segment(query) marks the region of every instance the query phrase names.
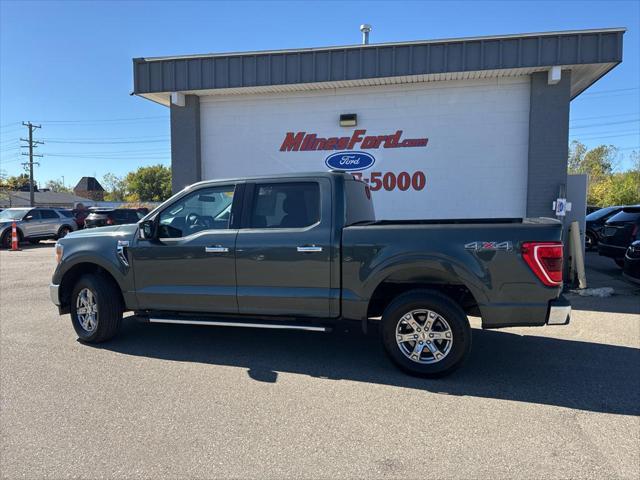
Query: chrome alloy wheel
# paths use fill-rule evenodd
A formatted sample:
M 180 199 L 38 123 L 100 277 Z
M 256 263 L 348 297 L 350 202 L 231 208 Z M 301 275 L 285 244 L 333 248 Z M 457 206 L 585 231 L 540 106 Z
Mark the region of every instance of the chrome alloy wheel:
M 402 316 L 396 327 L 396 342 L 401 352 L 412 361 L 423 364 L 434 364 L 444 359 L 451 350 L 453 343 L 453 333 L 446 319 L 434 311 L 423 309 L 411 311 Z
M 92 333 L 97 328 L 98 320 L 98 304 L 92 291 L 87 288 L 83 288 L 77 295 L 76 304 L 76 312 L 78 321 L 83 329 L 89 333 Z

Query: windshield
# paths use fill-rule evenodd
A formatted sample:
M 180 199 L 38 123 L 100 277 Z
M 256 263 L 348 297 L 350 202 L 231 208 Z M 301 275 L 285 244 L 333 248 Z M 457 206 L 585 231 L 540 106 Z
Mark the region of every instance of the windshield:
M 0 212 L 0 221 L 22 220 L 24 216 L 28 211 L 27 209 L 7 209 Z
M 595 211 L 590 214 L 586 216 L 586 220 L 589 221 L 594 221 L 598 220 L 619 209 L 621 207 L 606 207 Z

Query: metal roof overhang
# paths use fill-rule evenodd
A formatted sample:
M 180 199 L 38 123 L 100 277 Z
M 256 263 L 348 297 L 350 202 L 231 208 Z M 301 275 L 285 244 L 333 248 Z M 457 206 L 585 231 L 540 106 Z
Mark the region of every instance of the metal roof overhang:
M 622 61 L 623 28 L 605 29 L 425 41 L 292 50 L 134 59 L 134 89 L 133 93 L 164 105 L 169 105 L 171 92 L 200 95 L 228 95 L 290 92 L 366 86 L 519 76 L 545 71 L 555 66 L 571 71 L 571 97 L 574 98 Z

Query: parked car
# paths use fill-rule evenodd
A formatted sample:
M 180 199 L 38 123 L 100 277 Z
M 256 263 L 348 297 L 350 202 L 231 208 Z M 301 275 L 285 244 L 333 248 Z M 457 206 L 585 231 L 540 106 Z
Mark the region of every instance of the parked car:
M 624 260 L 623 275 L 632 282 L 640 284 L 640 240 L 636 240 L 627 249 Z
M 596 248 L 600 240 L 602 230 L 606 221 L 621 210 L 622 210 L 623 206 L 611 206 L 602 208 L 591 213 L 586 216 L 586 221 L 585 244 L 587 250 L 594 249 Z
M 67 211 L 59 209 L 37 207 L 39 208 L 10 208 L 0 212 L 0 245 L 4 248 L 11 248 L 11 236 L 12 224 L 15 220 L 17 227 L 17 233 L 19 242 L 25 240 L 35 244 L 44 239 L 59 239 L 64 237 L 71 232 L 77 230 L 77 226 L 72 216 L 69 216 Z
M 598 251 L 600 255 L 612 258 L 621 267 L 623 266 L 625 253 L 627 249 L 634 241 L 638 239 L 638 232 L 640 228 L 640 205 L 625 207 L 619 212 L 608 219 L 603 228 L 600 241 L 598 247 Z
M 115 209 L 111 208 L 91 208 L 88 216 L 85 218 L 84 223 L 86 228 L 100 227 L 104 226 L 137 223 L 144 215 L 137 209 L 119 208 Z
M 346 173 L 328 172 L 319 174 L 292 174 L 273 177 L 201 182 L 181 191 L 135 224 L 80 231 L 60 240 L 56 250 L 57 264 L 50 288 L 51 298 L 61 314 L 70 313 L 73 326 L 81 340 L 90 344 L 109 340 L 118 332 L 124 310 L 134 311 L 139 319 L 154 323 L 210 325 L 327 331 L 333 326 L 356 322 L 367 332 L 371 323 L 380 324 L 384 348 L 394 363 L 414 375 L 443 376 L 461 365 L 471 349 L 471 330 L 466 314 L 481 315 L 483 328 L 518 326 L 566 325 L 570 320 L 571 305 L 562 295 L 562 224 L 554 219 L 433 220 L 376 221 L 369 186 Z

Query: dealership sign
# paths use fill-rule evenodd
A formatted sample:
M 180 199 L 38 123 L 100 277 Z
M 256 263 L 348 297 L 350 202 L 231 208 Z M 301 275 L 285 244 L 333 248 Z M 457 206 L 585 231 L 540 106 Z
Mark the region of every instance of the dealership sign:
M 371 167 L 375 162 L 375 158 L 370 153 L 355 151 L 342 151 L 344 152 L 339 152 L 329 155 L 325 160 L 325 164 L 331 169 L 347 171 L 357 171 L 364 170 Z
M 366 135 L 367 130 L 361 129 L 354 131 L 350 137 L 330 137 L 326 138 L 320 137 L 315 133 L 299 132 L 287 132 L 280 148 L 280 152 L 301 151 L 334 150 L 352 150 L 356 147 L 362 149 L 395 148 L 420 147 L 426 147 L 428 143 L 428 138 L 402 139 L 403 130 L 397 130 L 394 134 L 384 135 Z

